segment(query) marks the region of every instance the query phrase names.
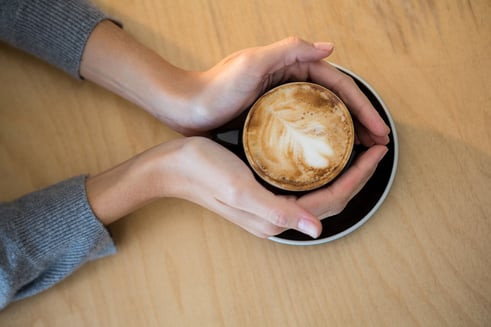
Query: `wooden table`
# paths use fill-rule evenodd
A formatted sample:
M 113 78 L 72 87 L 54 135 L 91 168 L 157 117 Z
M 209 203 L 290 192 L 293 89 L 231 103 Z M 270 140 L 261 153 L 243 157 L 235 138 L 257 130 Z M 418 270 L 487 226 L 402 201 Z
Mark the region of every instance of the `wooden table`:
M 89 264 L 55 287 L 37 296 L 12 304 L 0 314 L 0 326 L 491 326 L 491 4 L 490 0 L 394 1 L 299 1 L 97 0 L 98 5 L 125 24 L 125 29 L 176 65 L 190 69 L 206 69 L 231 52 L 248 47 L 266 44 L 293 34 L 309 40 L 331 40 L 337 47 L 330 60 L 356 72 L 376 88 L 387 104 L 397 124 L 400 148 L 399 170 L 392 189 L 381 209 L 359 230 L 340 240 L 319 246 L 295 247 L 258 239 L 203 208 L 180 199 L 163 199 L 116 223 L 111 228 L 119 248 L 118 254 Z M 0 200 L 8 200 L 75 175 L 102 171 L 156 144 L 181 137 L 132 104 L 88 82 L 75 81 L 50 66 L 5 45 L 0 45 L 0 167 L 1 171 Z

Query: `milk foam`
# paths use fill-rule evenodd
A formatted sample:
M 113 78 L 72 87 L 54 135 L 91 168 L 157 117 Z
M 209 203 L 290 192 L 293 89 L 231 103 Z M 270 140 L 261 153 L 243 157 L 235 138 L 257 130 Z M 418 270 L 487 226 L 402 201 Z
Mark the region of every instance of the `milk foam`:
M 317 121 L 313 121 L 305 127 L 306 130 L 297 124 L 285 121 L 280 119 L 280 120 L 284 125 L 283 133 L 269 134 L 270 139 L 277 139 L 276 143 L 278 147 L 277 151 L 280 151 L 285 158 L 283 159 L 289 158 L 288 153 L 290 148 L 293 148 L 294 154 L 294 159 L 298 161 L 304 162 L 309 166 L 316 168 L 324 168 L 328 166 L 329 162 L 328 158 L 334 154 L 333 150 L 329 143 L 322 137 L 317 136 L 320 134 L 325 136 L 325 127 L 319 124 Z
M 294 189 L 305 188 L 324 183 L 340 171 L 343 167 L 352 150 L 354 131 L 351 118 L 343 103 L 334 95 L 317 85 L 304 83 L 300 84 L 295 83 L 285 85 L 262 97 L 255 105 L 249 114 L 244 131 L 244 145 L 247 157 L 253 169 L 263 178 L 275 186 L 286 189 Z

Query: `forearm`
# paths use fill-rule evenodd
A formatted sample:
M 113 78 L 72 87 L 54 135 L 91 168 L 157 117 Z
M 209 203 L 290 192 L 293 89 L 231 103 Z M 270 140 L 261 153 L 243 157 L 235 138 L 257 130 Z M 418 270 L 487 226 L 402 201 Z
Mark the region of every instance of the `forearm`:
M 103 224 L 107 225 L 131 213 L 156 199 L 163 197 L 172 193 L 169 189 L 176 183 L 172 178 L 175 173 L 173 166 L 177 160 L 177 156 L 186 139 L 178 139 L 152 148 L 124 162 L 117 166 L 99 174 L 89 177 L 86 182 L 87 197 L 94 213 Z
M 150 49 L 140 43 L 130 35 L 109 21 L 104 21 L 95 28 L 88 41 L 82 57 L 80 69 L 81 76 L 117 94 L 144 109 L 177 131 L 187 134 L 193 133 L 186 127 L 186 120 L 190 119 L 188 111 L 193 107 L 193 98 L 200 88 L 199 74 L 183 70 L 172 65 Z

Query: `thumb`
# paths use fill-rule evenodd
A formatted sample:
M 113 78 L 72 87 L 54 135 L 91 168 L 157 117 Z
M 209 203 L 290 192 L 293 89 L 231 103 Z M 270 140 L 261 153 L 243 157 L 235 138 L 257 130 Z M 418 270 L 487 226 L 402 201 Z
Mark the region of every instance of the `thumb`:
M 243 199 L 242 203 L 247 203 L 247 208 L 240 208 L 250 212 L 276 226 L 284 228 L 297 230 L 314 238 L 318 237 L 322 230 L 322 225 L 319 219 L 313 215 L 294 201 L 290 201 L 287 197 L 275 195 L 265 189 L 255 192 L 248 192 L 243 196 L 248 196 L 250 199 Z

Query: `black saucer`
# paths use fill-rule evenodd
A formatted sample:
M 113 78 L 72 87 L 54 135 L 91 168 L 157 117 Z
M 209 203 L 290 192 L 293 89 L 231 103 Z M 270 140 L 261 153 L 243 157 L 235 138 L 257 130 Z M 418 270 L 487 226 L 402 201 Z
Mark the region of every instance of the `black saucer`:
M 388 194 L 396 174 L 398 158 L 398 142 L 395 124 L 388 109 L 380 97 L 370 85 L 354 73 L 343 67 L 333 64 L 337 68 L 353 78 L 358 86 L 371 102 L 391 130 L 388 152 L 379 164 L 374 174 L 364 187 L 348 204 L 340 214 L 322 220 L 323 230 L 321 235 L 316 239 L 294 230 L 288 230 L 276 236 L 269 238 L 273 241 L 286 244 L 297 245 L 311 245 L 327 243 L 342 237 L 354 231 L 370 219 L 383 203 Z M 246 117 L 242 116 L 233 122 L 215 132 L 213 136 L 214 140 L 223 145 L 247 162 L 240 143 L 241 126 Z M 355 149 L 355 155 L 364 149 Z M 272 189 L 264 185 L 276 193 L 281 193 L 276 189 Z

